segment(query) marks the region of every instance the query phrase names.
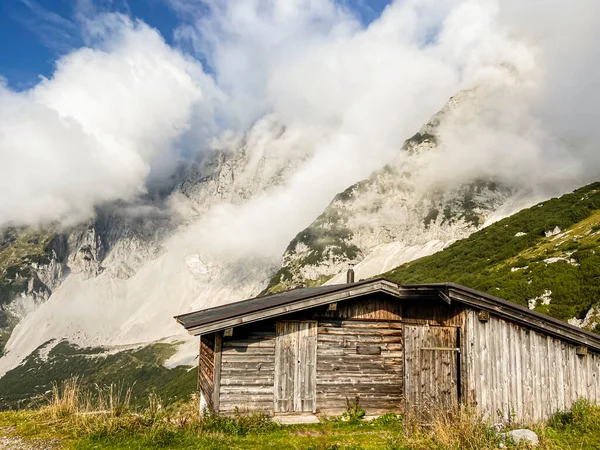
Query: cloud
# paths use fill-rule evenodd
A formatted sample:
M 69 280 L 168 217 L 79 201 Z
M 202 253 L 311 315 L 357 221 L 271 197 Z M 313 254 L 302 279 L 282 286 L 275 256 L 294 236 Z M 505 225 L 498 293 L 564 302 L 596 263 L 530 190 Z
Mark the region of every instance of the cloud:
M 334 195 L 395 157 L 403 142 L 454 95 L 466 89 L 475 89 L 441 126 L 443 149 L 432 156 L 427 178 L 452 183 L 473 176 L 489 176 L 515 183 L 549 185 L 557 175 L 565 180 L 560 189 L 599 174 L 594 146 L 599 133 L 594 124 L 598 77 L 597 33 L 592 17 L 598 17 L 598 7 L 591 1 L 566 12 L 559 2 L 405 0 L 392 3 L 366 27 L 346 3 L 326 0 L 250 1 L 169 0 L 182 19 L 174 34 L 178 48 L 170 47 L 154 29 L 120 14 L 99 14 L 89 2 L 80 2 L 78 21 L 87 47 L 72 51 L 57 61 L 55 75 L 22 94 L 0 87 L 0 223 L 75 222 L 91 216 L 96 205 L 116 200 L 132 200 L 147 190 L 149 184 L 170 174 L 179 162 L 226 140 L 224 136 L 264 133 L 256 153 L 265 154 L 277 169 L 288 159 L 294 167 L 287 181 L 244 205 L 223 207 L 204 220 L 211 233 L 224 236 L 209 243 L 234 242 L 233 248 L 277 254 L 298 229 L 313 220 Z M 262 117 L 270 117 L 286 132 L 269 135 L 260 126 Z M 273 248 L 267 251 L 259 245 L 261 233 L 271 237 Z
M 11 92 L 6 86 L 0 86 L 0 193 L 0 224 L 28 224 L 46 221 L 76 222 L 92 216 L 95 205 L 114 200 L 130 200 L 145 192 L 147 180 L 152 171 L 164 169 L 164 165 L 156 165 L 156 161 L 176 163 L 178 157 L 176 143 L 189 129 L 191 118 L 203 112 L 204 102 L 209 103 L 217 91 L 196 62 L 168 47 L 157 33 L 142 23 L 135 23 L 121 16 L 108 16 L 95 24 L 94 34 L 99 44 L 94 48 L 83 48 L 58 59 L 53 77 L 42 81 L 31 90 L 20 93 Z

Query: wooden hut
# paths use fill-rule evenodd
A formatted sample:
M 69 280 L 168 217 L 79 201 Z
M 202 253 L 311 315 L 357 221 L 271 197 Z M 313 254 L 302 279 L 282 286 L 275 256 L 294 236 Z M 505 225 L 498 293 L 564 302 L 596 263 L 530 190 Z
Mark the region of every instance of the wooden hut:
M 361 407 L 370 415 L 411 410 L 419 412 L 465 403 L 475 406 L 486 419 L 494 422 L 514 420 L 528 422 L 546 419 L 556 411 L 569 409 L 576 400 L 582 397 L 597 403 L 600 399 L 600 336 L 501 299 L 454 284 L 399 285 L 384 278 L 367 281 L 293 290 L 182 315 L 175 318 L 192 334 L 200 337 L 198 373 L 199 388 L 210 409 L 216 413 L 229 414 L 235 409 L 264 411 L 270 414 L 309 414 L 338 415 L 346 409 L 346 399 L 358 395 Z

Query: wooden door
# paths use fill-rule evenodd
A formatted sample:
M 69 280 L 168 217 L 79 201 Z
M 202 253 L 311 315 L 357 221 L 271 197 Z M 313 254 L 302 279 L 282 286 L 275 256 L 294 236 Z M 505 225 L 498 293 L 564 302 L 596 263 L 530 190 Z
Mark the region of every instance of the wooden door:
M 407 408 L 423 415 L 440 408 L 447 409 L 457 405 L 460 397 L 460 340 L 459 328 L 453 327 L 421 326 L 404 326 L 405 347 L 405 395 Z
M 276 323 L 275 363 L 274 382 L 274 412 L 316 412 L 316 367 L 317 321 L 286 321 Z

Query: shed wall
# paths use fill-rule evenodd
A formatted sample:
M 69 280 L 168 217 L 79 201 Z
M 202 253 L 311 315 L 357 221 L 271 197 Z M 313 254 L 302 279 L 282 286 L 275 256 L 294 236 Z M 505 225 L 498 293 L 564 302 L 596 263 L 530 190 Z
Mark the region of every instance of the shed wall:
M 494 422 L 513 421 L 530 423 L 547 419 L 555 412 L 569 409 L 576 400 L 583 397 L 595 402 L 600 401 L 600 356 L 592 353 L 582 357 L 576 354 L 576 346 L 503 320 L 492 315 L 487 322 L 479 322 L 476 311 L 467 311 L 466 330 L 466 358 L 464 362 L 468 367 L 468 399 L 475 404 L 486 419 Z
M 346 397 L 352 402 L 355 395 L 359 395 L 361 407 L 370 414 L 376 414 L 390 412 L 399 412 L 403 406 L 403 351 L 402 324 L 398 322 L 383 322 L 359 320 L 319 320 L 317 348 L 317 412 L 328 415 L 338 415 L 346 410 Z
M 233 337 L 223 337 L 220 388 L 220 400 L 219 411 L 226 414 L 232 413 L 237 406 L 240 410 L 258 410 L 273 414 L 274 388 L 275 334 L 275 326 L 273 322 L 266 322 L 247 327 L 235 328 Z
M 200 339 L 199 357 L 198 386 L 199 390 L 203 393 L 205 399 L 210 409 L 214 408 L 213 407 L 214 377 L 214 357 L 215 333 L 204 335 L 202 335 Z

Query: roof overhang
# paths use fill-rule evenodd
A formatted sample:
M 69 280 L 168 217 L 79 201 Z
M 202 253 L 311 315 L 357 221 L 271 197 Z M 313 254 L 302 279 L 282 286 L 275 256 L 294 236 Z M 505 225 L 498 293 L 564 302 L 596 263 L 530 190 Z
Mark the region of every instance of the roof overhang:
M 185 315 L 174 317 L 178 322 L 183 325 L 190 334 L 195 335 L 210 333 L 275 317 L 290 313 L 312 308 L 358 297 L 374 293 L 383 293 L 399 297 L 400 295 L 400 290 L 397 284 L 384 279 L 378 279 L 372 281 L 346 285 L 346 287 L 333 292 L 314 296 L 279 305 L 268 307 L 238 315 L 227 317 L 205 324 L 185 323 Z M 241 305 L 245 302 L 236 302 Z
M 351 284 L 333 286 L 326 292 L 312 294 L 310 289 L 306 289 L 307 295 L 285 299 L 278 303 L 270 301 L 278 295 L 246 300 L 210 309 L 182 315 L 174 317 L 191 334 L 197 336 L 276 317 L 295 312 L 375 293 L 384 293 L 400 299 L 425 300 L 438 299 L 448 304 L 455 302 L 480 310 L 485 310 L 498 317 L 536 331 L 579 345 L 584 345 L 600 354 L 600 336 L 562 321 L 494 296 L 452 283 L 445 283 L 414 285 L 400 285 L 382 278 Z M 207 320 L 208 313 L 225 312 Z M 248 309 L 247 305 L 252 302 L 253 308 Z

